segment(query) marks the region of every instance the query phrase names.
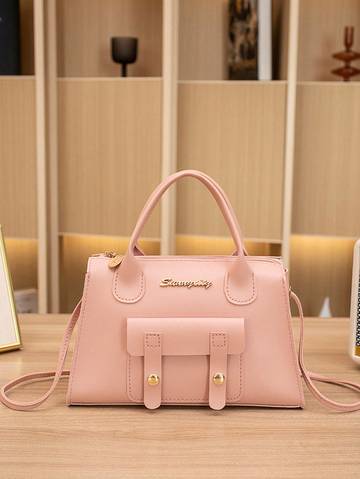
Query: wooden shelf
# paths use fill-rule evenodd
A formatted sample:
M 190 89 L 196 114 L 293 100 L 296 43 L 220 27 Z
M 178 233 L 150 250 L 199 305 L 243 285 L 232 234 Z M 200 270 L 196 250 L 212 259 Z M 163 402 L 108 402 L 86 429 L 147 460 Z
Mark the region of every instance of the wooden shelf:
M 300 0 L 300 6 L 299 29 L 299 51 L 298 76 L 299 80 L 319 80 L 323 81 L 330 80 L 336 81 L 337 77 L 331 73 L 331 70 L 341 65 L 341 63 L 332 58 L 332 54 L 343 49 L 343 43 L 344 27 L 352 24 L 355 28 L 355 39 L 354 50 L 360 50 L 360 39 L 359 35 L 360 27 L 360 3 L 356 0 Z
M 179 118 L 178 169 L 192 168 L 203 170 L 218 180 L 227 192 L 237 213 L 245 235 L 249 237 L 281 239 L 283 163 L 283 153 L 285 118 L 285 84 L 279 82 L 241 84 L 229 82 L 211 83 L 179 83 Z M 215 215 L 206 191 L 199 185 L 184 181 L 178 187 L 177 233 L 182 234 L 227 236 L 228 232 L 220 213 Z
M 318 316 L 325 298 L 329 297 L 333 317 L 348 317 L 350 312 L 350 301 L 352 262 L 354 240 L 337 238 L 333 237 L 329 238 L 310 236 L 297 236 L 292 236 L 291 243 L 292 255 L 291 260 L 290 279 L 292 288 L 302 300 L 305 316 Z
M 20 82 L 23 80 L 35 80 L 35 76 L 33 75 L 0 75 L 0 80 L 18 81 Z
M 228 0 L 179 0 L 179 80 L 223 80 L 228 78 L 227 54 L 228 44 Z M 287 37 L 286 24 L 288 19 L 287 6 L 287 0 L 273 0 L 273 35 L 275 78 L 285 78 L 287 46 Z
M 220 84 L 222 85 L 226 85 L 230 84 L 231 85 L 245 86 L 268 85 L 279 84 L 286 85 L 288 81 L 284 80 L 273 80 L 269 81 L 259 80 L 179 80 L 177 85 L 189 84 L 200 85 L 198 84 L 209 85 L 216 85 Z
M 177 235 L 176 240 L 176 253 L 179 255 L 232 255 L 235 249 L 234 243 L 231 237 L 198 236 L 190 235 Z M 245 238 L 244 241 L 248 254 L 252 255 L 281 256 L 281 244 L 278 242 L 266 241 L 259 239 L 249 239 Z
M 9 268 L 11 275 L 14 290 L 32 288 L 37 288 L 37 240 L 31 239 L 6 238 L 5 243 Z
M 357 85 L 360 83 L 353 81 L 349 82 L 345 82 L 340 80 L 328 81 L 330 80 L 323 81 L 325 80 L 302 80 L 304 81 L 299 81 L 297 82 L 297 86 L 305 86 L 303 87 L 310 86 L 318 86 L 316 87 L 323 86 L 341 86 L 345 87 L 348 86 Z
M 194 79 L 212 79 L 221 80 L 227 78 L 227 0 L 213 0 L 210 2 L 207 0 L 180 0 L 179 5 L 179 77 L 181 80 Z
M 116 82 L 133 83 L 138 81 L 142 82 L 161 81 L 163 77 L 123 77 L 105 76 L 101 77 L 97 76 L 98 77 L 58 77 L 57 81 L 60 82 L 67 82 L 65 81 L 75 82 L 77 81 L 85 83 L 86 82 L 105 82 L 109 81 L 112 82 Z
M 129 66 L 129 75 L 134 76 L 161 76 L 162 68 L 162 0 L 90 0 L 57 0 L 58 60 L 58 76 L 73 77 L 78 77 L 118 76 L 120 67 L 111 60 L 110 40 L 112 36 L 134 36 L 139 38 L 139 47 L 137 63 Z
M 293 230 L 297 234 L 311 234 L 352 237 L 360 236 L 360 199 L 359 179 L 360 175 L 360 164 L 359 160 L 360 142 L 359 130 L 360 126 L 360 84 L 330 83 L 319 83 L 300 84 L 298 88 L 297 115 L 297 131 L 295 157 Z
M 4 233 L 7 237 L 36 238 L 37 234 L 36 201 L 36 158 L 35 135 L 35 82 L 33 77 L 14 76 L 16 77 L 0 77 L 0 150 L 1 164 L 0 187 L 0 220 L 4 229 Z
M 58 106 L 59 110 L 59 172 L 60 231 L 88 234 L 101 234 L 127 236 L 131 233 L 137 216 L 147 197 L 160 180 L 161 142 L 161 81 L 137 80 L 133 81 L 103 80 L 67 80 L 58 82 L 59 92 Z M 144 232 L 145 236 L 159 237 L 159 217 L 156 213 Z
M 142 206 L 159 180 L 177 169 L 198 168 L 212 175 L 227 191 L 239 218 L 251 254 L 283 255 L 286 265 L 291 260 L 293 285 L 303 294 L 307 314 L 317 314 L 321 300 L 330 286 L 336 314 L 345 314 L 348 289 L 351 241 L 344 238 L 360 236 L 360 226 L 355 219 L 360 217 L 359 164 L 360 90 L 359 81 L 344 85 L 331 75 L 330 70 L 338 63 L 331 58 L 332 53 L 342 48 L 343 25 L 353 24 L 357 33 L 360 29 L 360 5 L 358 0 L 273 0 L 274 81 L 227 81 L 227 0 L 66 0 L 46 1 L 20 0 L 21 22 L 22 72 L 28 76 L 0 77 L 0 155 L 3 159 L 0 183 L 0 215 L 7 237 L 34 238 L 39 254 L 29 247 L 29 259 L 37 256 L 42 307 L 46 311 L 46 298 L 57 304 L 57 285 L 61 277 L 63 310 L 69 311 L 80 294 L 86 257 L 98 249 L 124 248 Z M 232 250 L 226 226 L 200 185 L 185 181 L 177 188 L 177 207 L 170 194 L 144 231 L 152 251 L 158 251 L 160 238 L 162 251 L 173 252 L 175 241 L 178 254 Z M 123 35 L 139 37 L 139 60 L 129 68 L 131 77 L 119 78 L 119 66 L 111 62 L 110 37 Z M 323 259 L 317 261 L 311 253 L 311 241 L 293 234 L 344 237 L 335 248 L 332 238 L 318 240 L 313 249 Z M 11 252 L 16 284 L 23 284 L 21 265 Z M 60 242 L 61 259 L 59 276 L 57 256 L 59 232 L 64 234 Z M 343 289 L 336 294 L 336 275 L 339 270 Z M 328 267 L 321 251 L 333 256 Z M 24 276 L 34 278 L 32 267 L 28 266 Z M 308 271 L 317 278 L 318 285 L 313 287 Z M 359 38 L 356 32 L 354 48 L 359 50 Z

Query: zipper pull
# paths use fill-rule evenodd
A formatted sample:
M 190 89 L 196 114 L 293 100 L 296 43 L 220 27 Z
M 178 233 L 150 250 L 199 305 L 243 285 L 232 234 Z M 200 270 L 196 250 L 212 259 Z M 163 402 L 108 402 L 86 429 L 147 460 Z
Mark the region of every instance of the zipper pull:
M 120 255 L 115 252 L 111 251 L 107 251 L 103 253 L 96 254 L 90 255 L 93 256 L 104 256 L 108 258 L 109 258 L 108 265 L 109 268 L 115 268 L 121 263 L 123 256 Z
M 113 251 L 106 251 L 102 254 L 105 256 L 111 258 L 115 258 L 113 257 L 117 256 L 117 253 Z

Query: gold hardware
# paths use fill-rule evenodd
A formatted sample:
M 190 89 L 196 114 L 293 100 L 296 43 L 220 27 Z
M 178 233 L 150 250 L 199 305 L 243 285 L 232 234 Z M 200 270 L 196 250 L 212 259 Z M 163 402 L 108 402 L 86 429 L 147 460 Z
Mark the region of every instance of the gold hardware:
M 120 264 L 122 260 L 122 256 L 120 255 L 116 255 L 112 257 L 111 257 L 109 261 L 108 262 L 108 267 L 111 268 L 115 268 Z
M 355 348 L 355 355 L 360 357 L 360 346 L 356 345 Z
M 112 258 L 114 257 L 118 255 L 115 252 L 111 251 L 105 251 L 104 254 L 106 257 Z
M 147 381 L 150 386 L 154 386 L 158 385 L 160 381 L 160 377 L 157 374 L 153 373 L 148 376 Z
M 213 375 L 213 381 L 215 385 L 222 385 L 225 381 L 225 375 L 222 373 L 220 372 L 218 372 Z
M 174 280 L 171 278 L 164 278 L 166 279 L 162 279 L 160 283 L 160 287 L 185 287 L 189 289 L 193 287 L 203 287 L 207 289 L 212 286 L 212 282 L 207 280 L 199 280 L 191 281 L 193 280 L 178 281 Z

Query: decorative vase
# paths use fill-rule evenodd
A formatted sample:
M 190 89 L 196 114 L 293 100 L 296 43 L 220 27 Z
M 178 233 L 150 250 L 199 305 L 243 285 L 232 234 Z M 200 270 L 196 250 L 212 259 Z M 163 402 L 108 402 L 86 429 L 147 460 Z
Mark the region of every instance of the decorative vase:
M 138 43 L 138 39 L 134 37 L 112 37 L 111 42 L 112 58 L 114 62 L 121 64 L 121 76 L 126 77 L 127 75 L 127 65 L 135 62 L 137 58 Z

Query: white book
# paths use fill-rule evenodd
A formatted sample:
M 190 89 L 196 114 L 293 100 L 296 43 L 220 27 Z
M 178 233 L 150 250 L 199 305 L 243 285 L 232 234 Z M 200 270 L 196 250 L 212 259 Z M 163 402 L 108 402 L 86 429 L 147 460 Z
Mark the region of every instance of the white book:
M 258 80 L 272 80 L 272 6 L 272 0 L 258 0 Z

